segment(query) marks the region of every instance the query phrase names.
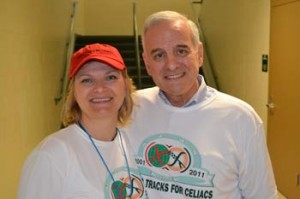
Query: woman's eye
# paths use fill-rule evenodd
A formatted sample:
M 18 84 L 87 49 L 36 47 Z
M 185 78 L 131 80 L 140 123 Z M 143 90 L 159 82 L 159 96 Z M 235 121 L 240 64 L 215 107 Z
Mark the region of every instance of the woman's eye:
M 109 80 L 114 80 L 119 78 L 115 75 L 108 75 L 106 79 Z
M 92 83 L 92 79 L 88 78 L 85 78 L 80 81 L 82 83 Z

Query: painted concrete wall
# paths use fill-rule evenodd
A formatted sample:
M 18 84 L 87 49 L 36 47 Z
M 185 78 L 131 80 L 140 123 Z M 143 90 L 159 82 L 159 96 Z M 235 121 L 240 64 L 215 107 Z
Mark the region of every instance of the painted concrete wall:
M 1 96 L 0 101 L 1 107 L 0 118 L 0 198 L 11 199 L 16 198 L 16 193 L 20 171 L 25 158 L 36 144 L 47 135 L 59 129 L 60 125 L 60 111 L 61 103 L 55 106 L 54 98 L 58 93 L 60 88 L 59 84 L 65 60 L 66 47 L 66 43 L 68 35 L 72 2 L 71 0 L 25 0 L 19 1 L 1 0 L 0 5 L 0 89 Z
M 84 9 L 80 11 L 78 17 L 80 21 L 84 21 L 84 28 L 82 28 L 82 23 L 79 27 L 78 33 L 81 35 L 84 29 L 84 34 L 91 35 L 133 35 L 133 0 L 112 1 L 110 0 L 85 0 L 79 2 Z M 156 11 L 169 9 L 178 11 L 192 17 L 192 11 L 189 0 L 153 0 L 149 1 L 143 0 L 136 0 L 136 9 L 138 25 L 139 29 L 141 29 L 143 22 L 148 15 Z
M 269 54 L 269 48 L 270 0 L 255 0 L 251 1 L 243 0 L 218 1 L 210 0 L 204 0 L 201 10 L 201 23 L 204 30 L 209 50 L 210 57 L 217 76 L 221 91 L 238 97 L 246 101 L 252 105 L 266 124 L 267 120 L 267 110 L 266 106 L 268 99 L 268 72 L 262 72 L 262 54 Z

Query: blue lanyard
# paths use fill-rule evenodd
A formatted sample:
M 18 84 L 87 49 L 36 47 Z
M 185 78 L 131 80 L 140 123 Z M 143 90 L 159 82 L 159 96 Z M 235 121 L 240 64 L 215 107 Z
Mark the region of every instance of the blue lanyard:
M 83 126 L 81 123 L 78 123 L 79 127 L 83 130 L 88 137 L 92 144 L 100 159 L 100 160 L 105 167 L 111 178 L 114 183 L 115 181 L 113 175 L 107 165 L 103 157 L 100 152 L 100 151 L 93 140 L 91 136 L 88 132 Z M 133 186 L 131 178 L 130 170 L 128 160 L 126 154 L 126 152 L 124 148 L 123 141 L 121 134 L 118 128 L 116 128 L 122 150 L 123 153 L 125 158 L 127 170 L 128 175 L 130 183 L 130 198 L 132 197 L 133 191 Z

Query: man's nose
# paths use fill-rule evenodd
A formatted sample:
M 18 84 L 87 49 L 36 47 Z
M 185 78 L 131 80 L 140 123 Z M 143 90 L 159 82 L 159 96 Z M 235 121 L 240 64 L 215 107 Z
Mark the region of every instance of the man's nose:
M 175 70 L 177 66 L 177 60 L 175 56 L 171 55 L 170 54 L 167 58 L 167 60 L 166 65 L 169 70 Z

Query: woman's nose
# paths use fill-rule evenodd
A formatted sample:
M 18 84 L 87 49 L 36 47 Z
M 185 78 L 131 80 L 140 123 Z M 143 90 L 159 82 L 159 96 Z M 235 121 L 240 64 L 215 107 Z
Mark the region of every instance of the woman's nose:
M 96 92 L 100 92 L 106 89 L 106 86 L 105 81 L 99 81 L 95 82 L 95 83 L 93 87 L 93 91 Z

